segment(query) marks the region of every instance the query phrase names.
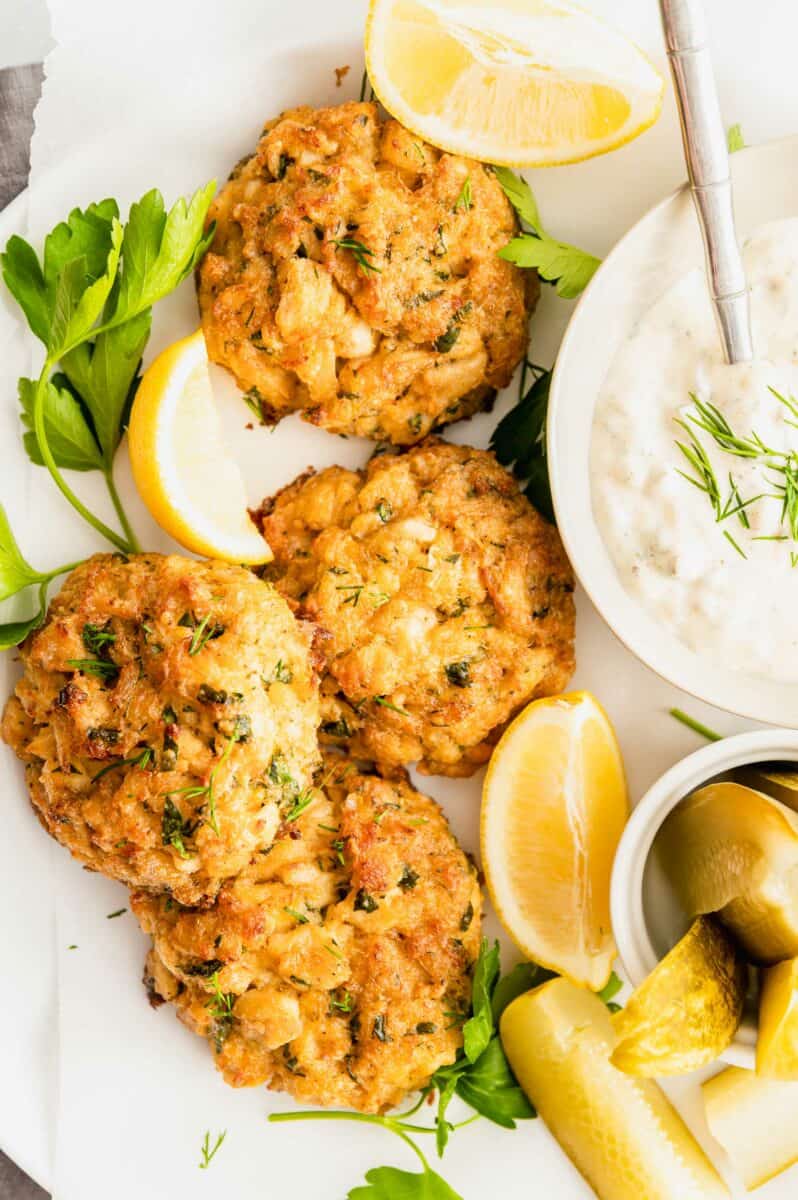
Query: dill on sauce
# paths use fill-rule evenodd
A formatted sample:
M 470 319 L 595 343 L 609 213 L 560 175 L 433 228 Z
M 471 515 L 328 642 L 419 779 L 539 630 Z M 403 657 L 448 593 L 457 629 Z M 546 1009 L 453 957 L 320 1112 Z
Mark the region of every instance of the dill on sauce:
M 760 500 L 775 499 L 781 503 L 781 521 L 787 523 L 792 541 L 798 540 L 798 453 L 794 450 L 779 450 L 769 445 L 753 430 L 748 436 L 739 436 L 716 406 L 690 393 L 693 409 L 682 418 L 676 418 L 676 423 L 687 435 L 687 442 L 676 440 L 676 445 L 690 468 L 690 473 L 677 469 L 677 473 L 708 497 L 718 524 L 735 515 L 743 527 L 749 530 L 750 524 L 746 510 Z M 706 433 L 720 450 L 734 457 L 755 463 L 763 473 L 762 480 L 765 490 L 747 499 L 743 499 L 730 471 L 728 475 L 728 494 L 725 501 L 717 474 L 696 431 Z M 786 424 L 798 429 L 798 401 L 793 397 L 786 397 L 771 387 L 769 391 L 787 410 Z M 744 559 L 747 555 L 728 531 L 724 530 L 722 535 Z M 761 537 L 751 540 L 782 540 L 782 534 L 771 537 Z

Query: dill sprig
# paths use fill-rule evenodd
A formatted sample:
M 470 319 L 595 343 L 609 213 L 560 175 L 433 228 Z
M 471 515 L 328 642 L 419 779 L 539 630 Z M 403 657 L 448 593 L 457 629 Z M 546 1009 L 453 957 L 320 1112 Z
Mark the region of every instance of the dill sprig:
M 220 833 L 216 812 L 216 797 L 215 788 L 217 772 L 228 759 L 233 747 L 237 742 L 244 741 L 250 736 L 249 725 L 239 717 L 233 732 L 228 739 L 224 749 L 212 768 L 206 785 L 189 785 L 166 792 L 166 802 L 170 801 L 172 796 L 180 796 L 189 801 L 202 798 L 207 801 L 207 817 L 204 821 L 218 837 Z M 184 853 L 172 834 L 169 840 L 183 857 Z M 177 811 L 175 807 L 172 803 L 172 810 Z M 182 836 L 179 829 L 177 835 Z M 171 818 L 174 820 L 174 811 Z
M 202 1158 L 199 1164 L 199 1169 L 207 1169 L 211 1162 L 223 1143 L 228 1132 L 224 1129 L 217 1137 L 212 1148 L 210 1144 L 210 1132 L 206 1130 L 201 1149 Z
M 127 766 L 134 766 L 144 769 L 154 769 L 154 754 L 150 746 L 145 746 L 132 756 L 118 759 L 104 767 L 93 776 L 93 782 L 97 781 L 113 770 Z
M 356 239 L 347 237 L 333 240 L 333 244 L 339 249 L 349 250 L 353 255 L 359 267 L 366 273 L 383 273 L 381 269 L 368 260 L 374 257 L 375 252 Z
M 379 706 L 387 709 L 405 717 L 409 717 L 411 714 L 404 709 L 394 704 L 384 696 L 378 696 L 380 695 L 372 697 L 373 702 Z
M 454 206 L 454 211 L 456 212 L 461 209 L 467 212 L 473 207 L 473 192 L 471 179 L 471 175 L 467 174 L 463 183 Z
M 723 736 L 702 723 L 679 708 L 672 708 L 668 711 L 673 718 L 688 728 L 710 741 L 716 742 L 722 740 Z
M 225 627 L 217 622 L 213 621 L 209 612 L 199 623 L 193 626 L 193 633 L 189 643 L 188 652 L 191 657 L 198 654 L 210 640 L 214 640 L 222 635 L 225 631 Z
M 798 453 L 793 450 L 779 450 L 769 445 L 753 429 L 747 437 L 739 435 L 716 406 L 690 393 L 693 409 L 685 414 L 685 418 L 676 418 L 676 424 L 686 433 L 687 441 L 676 440 L 676 445 L 690 467 L 690 473 L 677 469 L 678 474 L 708 497 L 718 524 L 735 515 L 745 529 L 751 528 L 746 509 L 763 499 L 775 499 L 781 502 L 781 521 L 788 524 L 791 540 L 798 540 Z M 756 463 L 764 472 L 763 483 L 768 489 L 744 500 L 730 471 L 728 475 L 728 494 L 724 500 L 719 479 L 705 448 L 695 430 L 707 433 L 722 452 Z M 769 388 L 770 392 L 786 409 L 790 416 L 784 422 L 798 429 L 798 401 Z M 747 557 L 732 535 L 725 531 L 723 535 L 742 557 Z M 781 536 L 771 539 L 760 538 L 755 540 L 782 540 Z

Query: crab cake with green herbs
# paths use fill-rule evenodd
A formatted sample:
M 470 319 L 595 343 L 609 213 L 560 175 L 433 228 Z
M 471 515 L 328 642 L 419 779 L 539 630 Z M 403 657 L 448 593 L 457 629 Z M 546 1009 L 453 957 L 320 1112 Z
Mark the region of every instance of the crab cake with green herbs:
M 313 665 L 313 627 L 297 621 L 276 591 L 242 567 L 149 554 L 129 558 L 108 554 L 94 556 L 71 573 L 51 605 L 44 624 L 20 648 L 24 673 L 5 709 L 1 734 L 24 762 L 32 802 L 45 828 L 87 866 L 130 885 L 165 892 L 186 905 L 210 902 L 220 885 L 272 841 L 282 816 L 309 784 L 317 763 L 318 687 Z
M 526 351 L 528 316 L 539 291 L 537 276 L 500 259 L 497 253 L 518 231 L 514 212 L 492 172 L 478 162 L 439 152 L 390 119 L 381 122 L 376 103 L 348 103 L 326 109 L 298 108 L 267 124 L 254 153 L 238 165 L 210 208 L 217 235 L 198 272 L 199 301 L 209 356 L 232 372 L 261 421 L 273 423 L 294 410 L 330 431 L 404 444 L 415 443 L 432 430 L 489 406 L 497 389 L 505 387 Z
M 364 773 L 348 760 L 329 755 L 319 784 L 305 803 L 285 817 L 274 844 L 222 888 L 212 909 L 188 912 L 165 897 L 134 892 L 131 905 L 142 926 L 155 939 L 144 976 L 154 1002 L 172 1000 L 182 1021 L 210 1042 L 220 1071 L 231 1086 L 266 1086 L 291 1093 L 303 1102 L 378 1112 L 396 1106 L 406 1094 L 424 1085 L 437 1068 L 453 1061 L 462 1042 L 462 1018 L 470 1008 L 471 972 L 479 953 L 481 900 L 475 868 L 458 846 L 437 803 L 413 790 L 402 771 L 384 777 Z
M 416 763 L 426 774 L 469 775 L 486 760 L 507 721 L 529 700 L 562 691 L 574 670 L 573 576 L 555 528 L 540 516 L 491 453 L 431 439 L 403 454 L 376 456 L 360 473 L 336 467 L 304 475 L 264 504 L 257 519 L 275 555 L 266 576 L 329 636 L 322 643 L 327 669 L 322 682 L 323 736 L 356 755 L 386 763 Z

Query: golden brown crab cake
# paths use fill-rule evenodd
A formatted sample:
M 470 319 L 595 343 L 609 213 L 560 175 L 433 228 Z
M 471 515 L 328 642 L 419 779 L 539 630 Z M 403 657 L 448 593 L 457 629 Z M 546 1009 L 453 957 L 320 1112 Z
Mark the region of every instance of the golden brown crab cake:
M 323 737 L 353 752 L 385 763 L 415 763 L 426 773 L 467 776 L 486 760 L 505 723 L 529 700 L 563 690 L 574 670 L 574 581 L 557 532 L 535 510 L 491 453 L 432 439 L 400 455 L 375 457 L 361 473 L 336 467 L 303 476 L 263 505 L 258 519 L 276 558 L 266 571 L 280 590 L 325 630 L 326 674 L 322 681 Z
M 71 573 L 51 605 L 44 625 L 27 639 L 20 651 L 25 671 L 5 709 L 1 734 L 24 762 L 32 802 L 45 828 L 87 866 L 131 885 L 170 893 L 184 904 L 206 902 L 274 836 L 289 789 L 274 768 L 277 761 L 297 792 L 309 783 L 317 763 L 318 685 L 313 665 L 313 627 L 297 621 L 276 591 L 242 567 L 152 554 L 133 556 L 96 555 Z
M 230 369 L 262 420 L 271 423 L 296 410 L 328 430 L 401 444 L 413 444 L 433 429 L 489 406 L 496 391 L 508 384 L 527 347 L 527 319 L 540 290 L 535 272 L 522 272 L 496 254 L 518 230 L 515 215 L 493 173 L 478 162 L 444 154 L 421 141 L 391 119 L 381 122 L 375 103 L 348 103 L 324 109 L 298 108 L 267 124 L 254 154 L 239 164 L 211 207 L 217 235 L 198 272 L 199 304 L 210 358 Z
M 438 1067 L 453 1061 L 462 1040 L 460 1015 L 469 1011 L 472 969 L 479 952 L 481 899 L 475 868 L 458 846 L 437 803 L 413 789 L 402 771 L 383 777 L 367 774 L 347 760 L 328 754 L 322 779 L 303 810 L 284 822 L 273 845 L 222 888 L 212 909 L 184 910 L 165 897 L 134 892 L 131 904 L 142 926 L 155 940 L 144 974 L 153 999 L 174 1001 L 182 1021 L 212 1043 L 218 1068 L 233 1087 L 261 1085 L 288 1091 L 304 1102 L 379 1112 L 391 1107 L 426 1082 Z

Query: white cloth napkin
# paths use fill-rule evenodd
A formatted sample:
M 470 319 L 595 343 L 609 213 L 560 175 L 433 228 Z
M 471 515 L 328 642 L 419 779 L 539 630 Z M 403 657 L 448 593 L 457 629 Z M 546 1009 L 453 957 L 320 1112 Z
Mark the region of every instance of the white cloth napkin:
M 170 1009 L 149 1010 L 139 982 L 146 946 L 129 913 L 110 921 L 107 916 L 127 903 L 124 889 L 79 869 L 63 852 L 55 853 L 60 993 L 60 1087 L 53 1192 L 56 1200 L 136 1200 L 229 1195 L 244 1200 L 292 1196 L 306 1200 L 340 1200 L 370 1166 L 388 1162 L 416 1169 L 399 1144 L 382 1132 L 348 1124 L 267 1126 L 265 1112 L 291 1107 L 291 1101 L 259 1091 L 233 1092 L 216 1076 L 207 1046 L 180 1027 Z M 113 194 L 125 206 L 156 183 L 170 201 L 214 176 L 220 179 L 254 143 L 260 124 L 275 113 L 263 94 L 280 94 L 280 107 L 356 96 L 362 67 L 362 0 L 141 0 L 125 5 L 104 0 L 49 0 L 57 49 L 51 55 L 33 144 L 30 224 L 36 240 L 72 207 Z M 666 118 L 644 139 L 608 159 L 561 172 L 538 173 L 535 182 L 543 213 L 556 232 L 602 254 L 628 225 L 683 177 L 675 118 L 669 104 Z M 591 646 L 578 681 L 599 691 L 629 748 L 633 788 L 638 791 L 693 743 L 662 714 L 676 693 L 654 679 L 621 650 L 585 603 L 581 603 L 580 647 Z M 443 1165 L 446 1178 L 467 1198 L 487 1195 L 500 1181 L 507 1196 L 588 1197 L 590 1193 L 538 1123 L 512 1135 L 482 1121 L 456 1140 Z M 235 441 L 251 487 L 270 492 L 308 464 L 363 461 L 363 448 L 286 422 L 274 436 L 261 431 Z M 442 800 L 467 848 L 475 850 L 479 784 L 433 780 L 424 787 Z M 653 6 L 634 0 L 603 0 L 594 4 L 658 55 L 659 38 Z M 197 322 L 190 283 L 159 309 L 149 354 Z M 535 358 L 551 362 L 569 309 L 547 293 L 535 331 Z M 229 1134 L 210 1170 L 197 1170 L 204 1130 Z M 58 526 L 76 551 L 100 548 L 67 513 Z M 484 445 L 493 420 L 484 417 L 454 430 L 452 437 Z M 155 549 L 163 544 L 139 507 L 134 516 Z M 352 70 L 340 92 L 335 90 L 333 67 L 349 64 Z M 728 121 L 745 120 L 745 112 L 731 105 Z M 240 411 L 230 407 L 230 423 L 240 428 Z M 655 720 L 663 727 L 655 740 L 649 732 Z M 741 21 L 747 6 L 734 4 Z

